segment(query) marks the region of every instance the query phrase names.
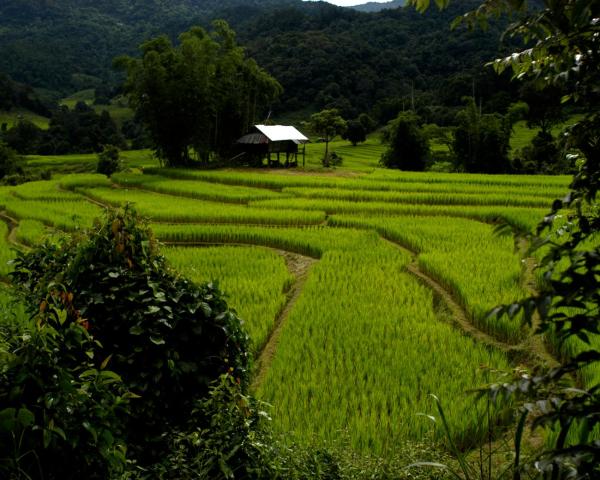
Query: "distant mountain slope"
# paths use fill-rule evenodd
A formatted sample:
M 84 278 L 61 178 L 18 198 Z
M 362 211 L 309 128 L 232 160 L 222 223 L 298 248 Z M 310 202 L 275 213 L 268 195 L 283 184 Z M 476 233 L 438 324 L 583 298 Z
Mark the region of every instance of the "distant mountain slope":
M 406 0 L 392 0 L 385 2 L 370 2 L 350 7 L 355 10 L 365 12 L 378 12 L 385 9 L 393 9 L 402 7 L 406 4 Z
M 92 86 L 99 81 L 114 78 L 111 68 L 112 57 L 122 53 L 135 53 L 139 44 L 149 37 L 164 33 L 174 36 L 195 24 L 207 25 L 212 18 L 220 17 L 223 11 L 236 11 L 247 19 L 264 13 L 274 6 L 302 5 L 302 0 L 1 0 L 0 5 L 0 69 L 19 81 L 36 86 L 67 92 Z
M 281 104 L 272 106 L 277 112 L 338 107 L 348 116 L 378 108 L 397 112 L 403 98 L 415 96 L 425 104 L 456 104 L 472 91 L 473 75 L 481 76 L 482 64 L 496 56 L 500 28 L 493 26 L 488 32 L 449 31 L 450 20 L 475 4 L 477 0 L 456 0 L 444 13 L 432 8 L 425 16 L 407 8 L 366 13 L 321 2 L 304 2 L 300 0 L 1 0 L 0 5 L 0 69 L 19 82 L 67 94 L 102 84 L 117 84 L 118 78 L 111 66 L 113 57 L 122 54 L 136 55 L 139 43 L 164 32 L 173 39 L 193 25 L 208 26 L 214 18 L 223 18 L 230 22 L 250 54 L 283 84 L 285 91 Z M 479 91 L 486 87 L 493 95 L 496 89 L 489 81 L 491 75 L 484 74 L 482 80 L 477 80 Z

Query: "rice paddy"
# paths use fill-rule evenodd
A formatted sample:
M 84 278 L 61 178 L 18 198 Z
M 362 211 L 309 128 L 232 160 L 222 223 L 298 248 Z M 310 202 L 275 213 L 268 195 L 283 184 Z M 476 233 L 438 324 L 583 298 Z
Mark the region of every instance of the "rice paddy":
M 441 287 L 463 310 L 473 329 L 516 348 L 530 333 L 516 321 L 489 319 L 486 313 L 496 305 L 524 297 L 524 269 L 511 238 L 495 235 L 495 226 L 502 222 L 531 230 L 547 212 L 553 199 L 567 193 L 568 177 L 496 176 L 388 171 L 377 168 L 381 146 L 373 141 L 353 148 L 343 141 L 333 146 L 344 158 L 343 167 L 327 172 L 315 170 L 323 145 L 308 146 L 305 170 L 201 170 L 160 168 L 148 151 L 125 153 L 128 171 L 109 178 L 88 172 L 94 156 L 30 157 L 28 161 L 39 166 L 51 166 L 53 162 L 78 173 L 0 190 L 0 204 L 7 218 L 0 225 L 0 276 L 7 278 L 13 243 L 32 247 L 52 235 L 90 227 L 106 208 L 132 204 L 149 222 L 172 266 L 196 282 L 217 281 L 242 319 L 252 339 L 252 351 L 260 366 L 253 393 L 273 406 L 274 429 L 301 442 L 327 446 L 344 444 L 359 454 L 391 456 L 400 443 L 428 438 L 442 442 L 442 438 L 419 413 L 433 412 L 428 394 L 436 394 L 443 402 L 455 441 L 464 448 L 475 447 L 486 438 L 488 422 L 483 406 L 467 392 L 489 381 L 492 371 L 512 368 L 506 352 L 458 328 L 435 291 L 414 274 L 415 269 Z M 273 352 L 267 362 L 260 357 L 266 350 Z

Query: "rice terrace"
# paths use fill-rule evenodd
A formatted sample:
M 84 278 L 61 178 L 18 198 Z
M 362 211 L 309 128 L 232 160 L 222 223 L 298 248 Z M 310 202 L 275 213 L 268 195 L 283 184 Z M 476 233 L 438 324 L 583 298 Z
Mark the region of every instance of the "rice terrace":
M 476 403 L 467 391 L 491 381 L 496 370 L 517 366 L 536 355 L 546 361 L 548 356 L 543 345 L 534 345 L 529 331 L 516 320 L 490 320 L 487 313 L 495 306 L 525 296 L 532 281 L 531 263 L 521 261 L 511 236 L 499 236 L 493 232 L 501 221 L 522 228 L 533 228 L 555 198 L 565 195 L 569 177 L 519 176 L 394 172 L 377 168 L 379 144 L 344 147 L 348 165 L 329 173 L 294 171 L 187 170 L 153 167 L 149 153 L 140 152 L 138 158 L 126 161 L 133 171 L 138 163 L 144 171 L 114 174 L 110 179 L 98 174 L 70 174 L 51 180 L 1 188 L 4 225 L 2 260 L 9 260 L 13 248 L 26 249 L 57 233 L 89 228 L 105 208 L 132 204 L 149 222 L 172 266 L 199 283 L 217 279 L 250 334 L 255 366 L 253 390 L 260 399 L 273 404 L 273 423 L 278 431 L 292 433 L 297 440 L 332 446 L 341 441 L 362 454 L 390 455 L 400 442 L 444 435 L 418 413 L 432 412 L 431 393 L 441 398 L 455 442 L 466 448 L 480 444 L 487 436 L 485 405 Z M 313 145 L 309 153 L 317 157 L 320 145 Z M 4 277 L 10 267 L 2 261 Z
M 600 161 L 600 0 L 50 0 L 1 0 L 0 5 L 0 480 L 596 480 L 600 478 Z

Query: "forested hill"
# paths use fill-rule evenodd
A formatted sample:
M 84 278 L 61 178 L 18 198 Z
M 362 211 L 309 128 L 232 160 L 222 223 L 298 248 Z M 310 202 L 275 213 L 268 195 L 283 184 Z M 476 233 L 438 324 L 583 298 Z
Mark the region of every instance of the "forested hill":
M 112 57 L 124 53 L 134 54 L 139 44 L 151 36 L 166 33 L 175 36 L 194 24 L 204 25 L 220 15 L 222 10 L 236 10 L 247 18 L 262 14 L 274 5 L 282 6 L 302 4 L 301 0 L 1 0 L 0 5 L 0 70 L 10 75 L 16 80 L 35 86 L 54 90 L 71 91 L 90 87 L 95 81 L 115 78 L 111 68 Z
M 377 13 L 365 13 L 324 3 L 293 0 L 3 0 L 0 4 L 0 69 L 18 81 L 38 87 L 66 93 L 118 80 L 111 66 L 113 57 L 120 54 L 135 54 L 139 43 L 162 32 L 174 37 L 194 24 L 206 26 L 215 18 L 224 18 L 229 21 L 252 56 L 284 85 L 285 93 L 281 104 L 274 107 L 280 111 L 337 106 L 349 115 L 376 107 L 384 110 L 388 102 L 397 103 L 414 96 L 418 102 L 454 104 L 472 91 L 473 72 L 480 72 L 483 63 L 494 57 L 497 51 L 498 29 L 493 28 L 487 33 L 450 33 L 449 21 L 468 7 L 469 0 L 455 1 L 447 12 L 440 13 L 433 9 L 424 17 L 411 9 L 384 10 Z M 498 89 L 478 79 L 478 89 L 492 92 Z

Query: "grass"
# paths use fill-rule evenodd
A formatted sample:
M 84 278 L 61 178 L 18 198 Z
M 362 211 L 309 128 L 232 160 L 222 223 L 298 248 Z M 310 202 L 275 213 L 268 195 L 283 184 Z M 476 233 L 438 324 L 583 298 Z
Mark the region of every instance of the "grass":
M 9 229 L 7 225 L 4 221 L 0 221 L 0 278 L 6 279 L 9 273 L 12 269 L 8 262 L 15 257 L 15 253 L 14 246 L 9 242 L 7 238 L 9 233 Z
M 256 391 L 260 398 L 274 404 L 274 428 L 303 442 L 331 446 L 343 438 L 351 452 L 390 456 L 398 445 L 430 436 L 430 424 L 416 413 L 430 411 L 429 392 L 442 397 L 456 441 L 465 449 L 483 440 L 485 428 L 478 405 L 465 392 L 490 380 L 481 366 L 509 368 L 505 355 L 471 339 L 454 327 L 431 291 L 406 271 L 411 261 L 453 294 L 476 327 L 505 342 L 516 343 L 529 334 L 515 322 L 487 320 L 486 311 L 497 304 L 522 297 L 521 266 L 513 252 L 512 239 L 493 236 L 494 223 L 501 221 L 530 229 L 546 214 L 553 198 L 563 196 L 570 180 L 566 177 L 449 174 L 388 171 L 376 166 L 383 147 L 371 141 L 355 147 L 338 140 L 331 146 L 346 159 L 342 167 L 324 172 L 319 163 L 324 144 L 309 145 L 306 169 L 210 170 L 162 169 L 149 151 L 122 152 L 126 171 L 109 178 L 95 173 L 96 155 L 27 158 L 29 162 L 42 168 L 87 172 L 58 176 L 54 180 L 0 188 L 0 206 L 20 222 L 15 234 L 18 241 L 32 246 L 57 229 L 68 230 L 87 227 L 104 209 L 90 200 L 117 207 L 131 201 L 142 215 L 150 219 L 157 238 L 171 244 L 164 252 L 177 269 L 199 282 L 218 279 L 249 330 L 255 355 L 265 346 L 292 280 L 282 257 L 271 249 L 293 252 L 317 259 L 279 332 L 274 355 Z M 415 251 L 416 258 L 384 239 L 392 240 Z
M 343 200 L 358 202 L 387 202 L 399 204 L 444 205 L 480 205 L 503 206 L 526 206 L 542 208 L 549 206 L 550 200 L 540 196 L 533 196 L 519 195 L 509 196 L 500 193 L 483 195 L 479 193 L 464 193 L 460 191 L 448 192 L 379 191 L 365 190 L 302 188 L 285 188 L 282 192 L 303 198 Z
M 325 219 L 325 213 L 316 211 L 305 212 L 299 210 L 254 208 L 237 205 L 227 205 L 215 202 L 197 200 L 169 195 L 157 194 L 141 190 L 134 190 L 100 187 L 98 188 L 82 188 L 77 190 L 90 198 L 107 205 L 116 206 L 122 206 L 128 203 L 135 205 L 137 211 L 142 215 L 154 221 L 173 223 L 226 223 L 280 225 L 306 225 L 322 223 Z
M 17 109 L 9 111 L 0 111 L 0 127 L 5 123 L 8 130 L 21 120 L 26 120 L 32 122 L 41 129 L 48 129 L 49 119 L 24 109 Z
M 20 221 L 16 228 L 15 237 L 18 242 L 24 245 L 30 246 L 32 247 L 40 244 L 45 240 L 51 237 L 54 233 L 43 223 L 37 220 L 24 219 Z
M 74 193 L 62 190 L 60 188 L 59 182 L 55 181 L 35 181 L 22 184 L 11 189 L 11 193 L 17 198 L 24 200 L 36 200 L 50 202 L 81 201 L 81 196 Z
M 8 214 L 13 217 L 22 220 L 36 220 L 48 226 L 51 226 L 61 230 L 70 231 L 91 227 L 94 219 L 101 217 L 103 213 L 103 208 L 85 201 L 75 202 L 71 200 L 66 201 L 62 200 L 49 201 L 31 200 L 22 200 L 9 198 L 5 200 L 5 208 Z
M 539 128 L 528 128 L 525 121 L 523 120 L 515 123 L 510 142 L 511 149 L 513 156 L 519 150 L 531 144 L 531 141 L 540 130 Z M 553 127 L 551 131 L 552 135 L 556 138 L 564 129 L 564 128 L 572 124 L 582 118 L 582 115 L 574 115 L 565 121 Z
M 171 264 L 184 275 L 199 283 L 217 281 L 228 297 L 228 302 L 238 313 L 242 319 L 251 339 L 252 349 L 255 354 L 263 347 L 272 328 L 276 317 L 286 303 L 285 293 L 293 281 L 293 277 L 287 270 L 283 257 L 268 249 L 252 246 L 248 247 L 166 248 L 163 252 Z
M 170 179 L 158 175 L 114 174 L 111 179 L 117 183 L 124 186 L 138 188 L 149 191 L 180 196 L 226 203 L 239 203 L 244 204 L 251 200 L 271 199 L 285 197 L 281 194 L 267 189 L 261 189 L 239 186 L 231 186 L 193 180 L 174 182 Z
M 69 96 L 62 99 L 59 104 L 67 107 L 72 110 L 78 102 L 84 102 L 89 105 L 93 103 L 95 96 L 95 89 L 91 88 L 76 92 Z
M 521 265 L 518 257 L 513 251 L 513 238 L 494 236 L 492 226 L 471 220 L 447 217 L 415 217 L 374 218 L 337 216 L 330 220 L 331 224 L 344 227 L 367 228 L 374 228 L 386 238 L 397 242 L 418 253 L 418 261 L 421 269 L 437 280 L 454 293 L 470 315 L 473 322 L 481 328 L 501 340 L 512 343 L 521 342 L 524 334 L 518 319 L 512 320 L 505 318 L 490 320 L 487 313 L 499 303 L 508 303 L 526 296 L 526 292 L 520 283 Z
M 352 214 L 382 216 L 403 216 L 407 215 L 434 216 L 445 216 L 469 218 L 489 222 L 504 222 L 519 228 L 532 229 L 549 210 L 542 208 L 489 206 L 455 205 L 396 204 L 388 202 L 357 202 L 338 200 L 293 198 L 285 200 L 271 200 L 250 202 L 250 207 L 274 209 L 278 208 L 293 209 L 304 211 L 314 210 L 323 211 L 329 215 L 338 214 Z
M 76 154 L 51 156 L 31 155 L 25 156 L 26 167 L 40 169 L 48 169 L 54 174 L 66 173 L 70 174 L 75 173 L 95 173 L 98 160 L 97 154 L 93 153 L 88 154 Z M 150 150 L 120 151 L 120 156 L 124 169 L 133 169 L 156 168 L 159 164 Z
M 282 433 L 290 434 L 302 442 L 335 445 L 347 431 L 352 449 L 362 453 L 384 455 L 392 453 L 398 444 L 408 439 L 422 439 L 428 436 L 431 427 L 416 413 L 430 410 L 427 393 L 434 393 L 452 401 L 447 412 L 457 442 L 462 446 L 472 445 L 481 439 L 486 426 L 479 423 L 478 406 L 465 393 L 471 386 L 486 382 L 486 375 L 478 366 L 506 367 L 507 363 L 501 354 L 490 351 L 436 319 L 431 292 L 402 271 L 409 258 L 393 247 L 374 242 L 358 244 L 352 251 L 328 251 L 313 269 L 302 294 L 283 329 L 276 355 L 264 381 L 257 392 L 260 397 L 274 405 L 273 426 Z

